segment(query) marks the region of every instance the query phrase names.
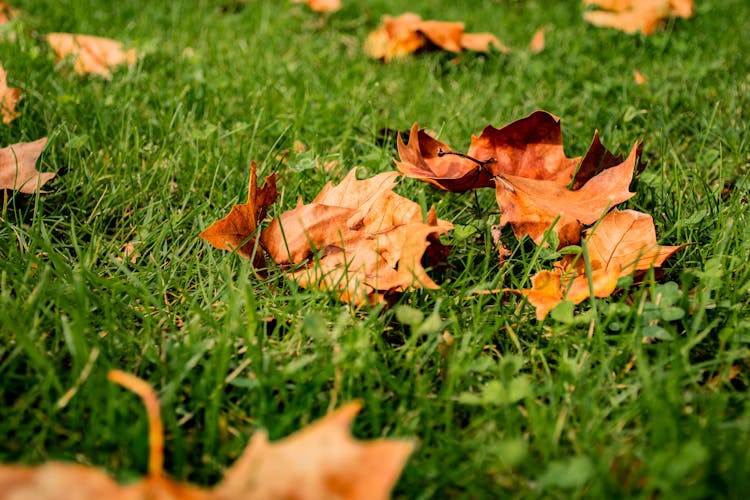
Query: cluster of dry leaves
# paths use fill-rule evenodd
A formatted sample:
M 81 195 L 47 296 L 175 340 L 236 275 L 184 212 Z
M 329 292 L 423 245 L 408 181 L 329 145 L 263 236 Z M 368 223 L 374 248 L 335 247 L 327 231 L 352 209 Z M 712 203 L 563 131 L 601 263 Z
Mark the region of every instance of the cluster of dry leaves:
M 147 410 L 149 422 L 149 474 L 142 480 L 126 485 L 120 485 L 101 470 L 81 465 L 51 462 L 36 468 L 0 465 L 0 499 L 161 500 L 228 500 L 241 499 L 270 500 L 284 498 L 311 499 L 387 499 L 414 445 L 412 440 L 394 440 L 357 441 L 349 434 L 350 427 L 361 406 L 356 402 L 346 405 L 290 436 L 274 443 L 269 442 L 264 432 L 255 433 L 240 457 L 226 472 L 220 483 L 210 489 L 177 482 L 167 477 L 163 471 L 163 433 L 158 400 L 152 388 L 143 380 L 115 369 L 108 374 L 111 380 L 131 390 L 141 397 Z
M 256 240 L 255 235 L 268 207 L 277 199 L 275 175 L 268 176 L 262 189 L 257 186 L 256 165 L 252 163 L 247 203 L 235 206 L 227 216 L 211 225 L 200 236 L 219 249 L 236 250 L 240 255 L 252 259 L 256 267 L 263 268 L 265 255 L 289 270 L 288 275 L 303 287 L 314 287 L 332 291 L 344 301 L 356 304 L 383 302 L 387 295 L 413 287 L 438 288 L 426 273 L 423 264 L 432 265 L 447 254 L 447 248 L 440 243 L 438 236 L 453 228 L 451 223 L 437 218 L 434 208 L 423 218 L 420 205 L 393 192 L 398 174 L 393 171 L 359 181 L 353 168 L 339 185 L 326 184 L 313 201 L 305 205 L 300 199 L 296 208 L 284 212 L 264 229 Z
M 405 144 L 399 135 L 397 168 L 404 176 L 424 181 L 444 190 L 458 193 L 481 188 L 493 188 L 500 211 L 500 226 L 510 225 L 519 241 L 527 236 L 537 244 L 544 244 L 549 230 L 557 247 L 583 244 L 587 251 L 567 255 L 550 269 L 533 276 L 531 290 L 504 290 L 524 294 L 535 307 L 539 320 L 564 299 L 579 303 L 591 296 L 608 297 L 615 289 L 618 279 L 659 265 L 680 247 L 659 247 L 652 218 L 644 213 L 613 208 L 635 195 L 629 190 L 640 155 L 640 143 L 636 143 L 625 160 L 605 150 L 596 132 L 587 153 L 580 158 L 565 157 L 559 118 L 539 110 L 498 130 L 488 125 L 478 137 L 473 137 L 467 153 L 455 151 L 414 125 Z M 247 203 L 235 206 L 226 217 L 216 222 L 199 235 L 217 248 L 236 251 L 262 269 L 265 255 L 288 270 L 288 276 L 303 286 L 333 291 L 343 301 L 357 304 L 383 302 L 387 296 L 414 287 L 438 288 L 424 270 L 446 258 L 449 250 L 438 237 L 452 228 L 452 223 L 437 218 L 434 208 L 423 216 L 418 204 L 392 192 L 398 174 L 389 171 L 364 180 L 357 180 L 353 169 L 337 187 L 328 183 L 310 204 L 303 203 L 273 219 L 262 232 L 259 227 L 277 194 L 274 174 L 268 177 L 262 189 L 257 187 L 256 164 L 252 164 Z M 501 261 L 511 253 L 497 240 Z
M 136 60 L 135 49 L 125 50 L 123 44 L 117 41 L 93 36 L 65 33 L 51 33 L 46 36 L 46 40 L 55 52 L 59 60 L 70 58 L 75 71 L 80 75 L 96 74 L 107 79 L 112 78 L 111 69 L 122 64 L 133 65 Z M 37 171 L 35 165 L 46 143 L 46 137 L 30 143 L 16 143 L 0 150 L 0 189 L 11 189 L 26 193 L 33 193 L 50 180 L 55 177 L 55 173 Z M 20 115 L 16 109 L 21 97 L 21 88 L 10 87 L 7 82 L 7 73 L 0 63 L 0 114 L 4 124 L 9 124 Z M 0 2 L 0 25 L 8 22 L 18 13 L 5 2 Z
M 546 231 L 552 231 L 559 248 L 579 244 L 585 234 L 592 273 L 587 274 L 583 255 L 568 255 L 556 264 L 553 271 L 544 271 L 532 278 L 533 289 L 521 291 L 537 309 L 537 319 L 543 319 L 552 308 L 566 298 L 578 304 L 590 296 L 605 297 L 612 293 L 619 278 L 661 263 L 678 248 L 657 246 L 654 226 L 650 216 L 630 210 L 620 212 L 613 207 L 635 195 L 629 189 L 641 151 L 640 143 L 636 143 L 625 160 L 612 154 L 603 147 L 597 131 L 584 157 L 567 158 L 564 153 L 559 118 L 544 111 L 537 111 L 500 129 L 488 125 L 477 138 L 473 136 L 467 153 L 456 152 L 414 125 L 406 145 L 399 136 L 397 168 L 406 176 L 428 182 L 444 190 L 458 192 L 482 188 L 494 188 L 500 212 L 500 227 L 509 224 L 518 240 L 528 235 L 536 244 L 544 244 Z M 497 237 L 501 260 L 510 254 L 502 245 Z M 585 232 L 583 228 L 596 224 Z

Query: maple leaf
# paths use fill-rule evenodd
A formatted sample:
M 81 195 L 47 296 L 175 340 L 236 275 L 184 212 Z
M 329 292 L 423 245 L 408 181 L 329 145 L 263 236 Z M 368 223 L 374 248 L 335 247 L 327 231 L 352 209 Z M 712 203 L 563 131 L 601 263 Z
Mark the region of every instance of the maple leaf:
M 615 290 L 617 281 L 620 277 L 635 274 L 653 267 L 660 267 L 667 258 L 686 245 L 662 246 L 658 245 L 653 220 L 650 215 L 632 210 L 623 210 L 613 209 L 593 228 L 586 231 L 587 247 L 592 274 L 588 276 L 582 257 L 568 255 L 556 263 L 554 271 L 541 271 L 532 278 L 532 288 L 520 291 L 536 309 L 538 319 L 543 319 L 551 309 L 563 300 L 568 300 L 577 304 L 590 297 L 592 290 L 596 297 L 607 297 Z
M 448 191 L 459 192 L 484 187 L 494 187 L 493 177 L 502 174 L 552 181 L 562 185 L 569 184 L 578 170 L 577 180 L 583 178 L 594 165 L 613 166 L 612 157 L 600 144 L 597 132 L 584 160 L 586 168 L 578 168 L 582 158 L 567 158 L 563 150 L 562 135 L 559 118 L 545 111 L 536 111 L 499 129 L 488 125 L 477 138 L 472 135 L 471 144 L 467 154 L 454 152 L 445 144 L 434 139 L 414 125 L 410 134 L 409 143 L 405 145 L 399 135 L 398 146 L 400 161 L 396 161 L 397 168 L 406 176 L 429 182 Z
M 652 34 L 665 18 L 672 16 L 687 18 L 692 17 L 693 9 L 693 0 L 584 0 L 584 4 L 597 6 L 604 10 L 586 11 L 583 19 L 597 26 L 615 28 L 630 34 L 640 31 L 646 35 Z
M 431 183 L 445 190 L 453 192 L 462 192 L 483 187 L 493 187 L 492 175 L 485 165 L 461 154 L 452 154 L 452 149 L 445 144 L 433 138 L 423 130 L 419 130 L 416 122 L 411 129 L 408 143 L 404 143 L 399 133 L 397 139 L 397 147 L 400 159 L 395 162 L 397 167 L 405 176 Z
M 249 498 L 263 500 L 282 498 L 312 500 L 332 498 L 349 499 L 380 499 L 387 498 L 414 446 L 411 440 L 391 440 L 357 441 L 350 435 L 350 427 L 361 406 L 356 402 L 346 405 L 296 433 L 271 444 L 264 432 L 254 434 L 242 455 L 226 473 L 221 482 L 212 488 L 204 488 L 171 480 L 163 472 L 163 434 L 158 400 L 152 388 L 143 380 L 118 370 L 108 373 L 111 380 L 133 391 L 141 397 L 146 407 L 149 421 L 149 470 L 145 479 L 122 486 L 101 471 L 81 465 L 51 462 L 35 468 L 29 467 L 0 465 L 0 498 L 19 499 L 61 500 L 71 498 L 82 500 L 114 499 L 119 500 L 223 500 Z
M 18 113 L 15 109 L 20 97 L 20 88 L 10 87 L 7 84 L 7 73 L 0 64 L 0 113 L 5 124 L 8 124 L 18 116 Z
M 45 137 L 33 142 L 27 143 L 17 143 L 0 150 L 0 189 L 12 189 L 28 194 L 34 193 L 37 189 L 57 175 L 51 172 L 40 172 L 34 167 L 48 139 Z
M 320 12 L 333 12 L 339 10 L 341 7 L 341 0 L 291 0 L 295 3 L 304 3 L 308 5 L 313 11 Z
M 483 52 L 489 52 L 491 45 L 502 52 L 508 51 L 494 35 L 487 33 L 464 33 L 464 23 L 427 20 L 423 20 L 416 14 L 407 12 L 396 17 L 384 16 L 382 22 L 382 26 L 370 33 L 365 41 L 365 52 L 373 58 L 388 60 L 403 57 L 420 49 L 427 48 L 431 45 L 452 52 L 460 52 L 465 49 Z
M 553 229 L 558 235 L 561 246 L 578 243 L 582 226 L 594 223 L 609 209 L 633 196 L 629 189 L 640 149 L 636 144 L 627 159 L 619 165 L 607 169 L 593 177 L 577 190 L 571 190 L 555 182 L 501 174 L 496 177 L 496 198 L 501 211 L 500 226 L 510 223 L 517 238 L 527 235 L 538 244 L 542 242 L 545 231 L 554 225 Z
M 246 258 L 252 258 L 256 267 L 261 267 L 263 263 L 262 254 L 258 253 L 253 257 L 255 246 L 255 240 L 252 236 L 265 216 L 268 206 L 274 203 L 278 195 L 276 184 L 275 173 L 265 178 L 263 187 L 259 189 L 257 185 L 257 164 L 251 161 L 247 203 L 234 206 L 227 216 L 215 222 L 199 235 L 215 247 L 219 249 L 233 251 Z
M 423 222 L 419 205 L 393 192 L 397 172 L 386 172 L 364 180 L 356 180 L 356 169 L 352 169 L 338 186 L 334 186 L 329 182 L 310 204 L 302 204 L 276 218 L 261 235 L 261 244 L 278 264 L 307 264 L 302 269 L 292 272 L 290 276 L 304 287 L 313 286 L 337 292 L 342 300 L 358 304 L 382 301 L 386 293 L 404 290 L 411 286 L 415 287 L 438 288 L 433 280 L 428 277 L 420 261 L 429 246 L 440 246 L 435 237 L 453 228 L 449 222 L 437 219 L 433 209 L 428 216 L 427 223 Z
M 122 64 L 134 65 L 136 58 L 135 49 L 125 50 L 122 42 L 94 36 L 65 33 L 52 33 L 45 36 L 47 41 L 60 59 L 70 56 L 74 59 L 74 69 L 79 75 L 96 74 L 110 80 L 112 76 L 111 69 Z
M 633 196 L 628 189 L 641 150 L 638 142 L 624 162 L 604 148 L 596 131 L 585 157 L 567 158 L 564 152 L 559 118 L 544 111 L 537 111 L 500 129 L 488 125 L 478 137 L 473 136 L 467 155 L 452 151 L 449 147 L 413 127 L 408 145 L 398 138 L 399 161 L 395 161 L 397 168 L 408 177 L 416 178 L 450 191 L 459 192 L 484 187 L 495 187 L 497 200 L 501 213 L 500 225 L 511 224 L 518 239 L 527 234 L 536 242 L 540 243 L 546 230 L 560 217 L 555 227 L 562 246 L 577 242 L 583 225 L 594 223 L 607 209 Z

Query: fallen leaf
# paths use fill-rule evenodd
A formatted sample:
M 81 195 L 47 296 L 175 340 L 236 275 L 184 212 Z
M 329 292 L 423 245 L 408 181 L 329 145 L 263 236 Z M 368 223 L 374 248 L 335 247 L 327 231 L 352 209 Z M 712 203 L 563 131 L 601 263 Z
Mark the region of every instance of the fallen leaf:
M 500 226 L 510 223 L 517 238 L 527 235 L 538 244 L 542 242 L 545 231 L 554 225 L 553 230 L 558 234 L 560 247 L 578 243 L 583 225 L 592 224 L 605 214 L 609 209 L 635 195 L 629 189 L 641 147 L 636 144 L 628 157 L 621 164 L 609 168 L 593 177 L 577 190 L 572 190 L 556 182 L 502 174 L 496 176 L 496 198 L 501 211 Z
M 227 471 L 222 481 L 212 488 L 204 488 L 171 480 L 163 472 L 163 434 L 158 400 L 153 390 L 145 381 L 114 369 L 108 378 L 138 394 L 146 406 L 149 422 L 149 470 L 145 479 L 126 485 L 119 485 L 102 471 L 80 465 L 52 462 L 36 467 L 0 465 L 0 498 L 52 500 L 64 499 L 93 500 L 103 498 L 121 500 L 206 500 L 295 498 L 301 500 L 337 498 L 344 499 L 387 499 L 415 445 L 411 440 L 391 440 L 357 441 L 350 435 L 350 427 L 361 406 L 356 402 L 346 405 L 287 438 L 270 444 L 264 431 L 254 434 L 242 455 Z
M 596 26 L 615 28 L 630 34 L 639 31 L 646 35 L 651 35 L 665 19 L 671 16 L 687 18 L 691 17 L 693 12 L 693 0 L 584 0 L 584 4 L 598 6 L 601 10 L 584 11 L 584 19 Z
M 397 168 L 408 177 L 419 179 L 449 191 L 458 192 L 485 187 L 494 187 L 501 214 L 501 226 L 510 222 L 518 239 L 527 234 L 538 244 L 546 231 L 559 216 L 555 229 L 560 237 L 561 246 L 578 242 L 583 225 L 594 223 L 607 209 L 633 196 L 628 190 L 641 150 L 638 142 L 626 160 L 612 154 L 603 147 L 596 131 L 585 157 L 568 158 L 564 152 L 559 118 L 544 111 L 537 111 L 500 129 L 488 125 L 478 137 L 473 137 L 467 154 L 454 151 L 445 144 L 434 139 L 414 125 L 407 145 L 398 137 L 398 148 L 400 161 L 396 161 Z
M 464 33 L 464 23 L 427 20 L 422 20 L 420 16 L 413 13 L 405 13 L 396 17 L 384 16 L 382 22 L 382 26 L 370 33 L 365 41 L 365 52 L 371 57 L 388 61 L 394 58 L 399 58 L 423 49 L 427 48 L 431 45 L 451 52 L 460 52 L 465 49 L 483 52 L 489 52 L 491 45 L 503 52 L 507 52 L 507 48 L 493 35 L 488 33 Z
M 286 212 L 272 222 L 262 233 L 260 242 L 277 264 L 306 265 L 289 275 L 304 287 L 316 287 L 337 292 L 342 301 L 358 304 L 382 301 L 385 294 L 404 290 L 410 287 L 438 288 L 426 273 L 421 263 L 422 258 L 429 246 L 440 246 L 435 237 L 453 228 L 449 222 L 437 219 L 433 210 L 424 223 L 419 205 L 393 192 L 397 172 L 386 172 L 364 180 L 356 180 L 356 169 L 352 169 L 338 186 L 327 184 L 310 204 L 299 203 L 295 209 Z
M 341 7 L 341 0 L 291 0 L 295 3 L 304 3 L 308 5 L 313 11 L 320 12 L 333 12 L 339 10 Z
M 0 0 L 0 25 L 4 24 L 10 21 L 16 15 L 16 11 L 9 6 L 6 2 Z
M 639 71 L 636 69 L 637 70 L 633 70 L 633 75 L 636 85 L 643 85 L 647 80 L 645 76 Z
M 0 149 L 0 189 L 12 189 L 28 194 L 34 193 L 47 182 L 57 175 L 52 172 L 39 172 L 35 166 L 37 161 L 47 142 L 47 137 L 28 143 L 19 143 Z
M 19 115 L 15 108 L 19 101 L 20 95 L 20 88 L 10 87 L 7 84 L 7 73 L 0 64 L 0 114 L 2 114 L 3 122 L 7 125 Z
M 592 274 L 587 275 L 583 257 L 568 255 L 556 263 L 554 271 L 541 271 L 532 278 L 532 288 L 518 291 L 513 291 L 522 293 L 536 309 L 537 319 L 542 320 L 551 309 L 565 299 L 577 304 L 590 297 L 592 290 L 595 297 L 607 297 L 614 292 L 618 279 L 654 267 L 660 267 L 666 259 L 684 246 L 661 246 L 657 244 L 655 229 L 651 215 L 631 210 L 612 209 L 594 228 L 587 230 L 587 247 Z
M 132 264 L 136 263 L 141 255 L 140 252 L 137 252 L 134 243 L 128 241 L 123 247 L 121 251 L 121 255 L 115 257 L 115 260 L 121 263 L 127 260 Z
M 483 187 L 493 187 L 492 174 L 481 161 L 476 161 L 461 154 L 454 154 L 447 145 L 433 138 L 423 130 L 419 130 L 416 122 L 411 129 L 408 143 L 404 143 L 399 133 L 397 137 L 397 145 L 400 161 L 395 162 L 398 169 L 406 176 L 434 184 L 442 189 L 454 192 L 462 192 Z
M 543 51 L 545 47 L 545 28 L 538 28 L 532 37 L 529 44 L 529 50 L 533 53 L 539 53 Z
M 492 177 L 502 174 L 552 181 L 562 185 L 569 185 L 582 158 L 567 158 L 564 152 L 559 118 L 544 111 L 538 111 L 498 129 L 489 124 L 478 137 L 472 136 L 471 144 L 467 154 L 456 152 L 446 145 L 434 139 L 414 125 L 410 134 L 409 144 L 404 145 L 399 135 L 398 146 L 400 161 L 396 161 L 396 166 L 405 176 L 425 181 L 452 192 L 459 192 L 484 187 L 495 187 Z M 585 162 L 589 164 L 609 163 L 609 154 L 598 141 L 596 133 Z
M 235 205 L 227 216 L 215 222 L 199 235 L 215 247 L 222 250 L 235 251 L 243 257 L 252 259 L 257 268 L 263 265 L 263 258 L 261 253 L 256 253 L 254 257 L 255 243 L 254 235 L 260 222 L 265 216 L 268 206 L 274 203 L 278 195 L 276 184 L 275 173 L 265 178 L 263 187 L 257 188 L 257 164 L 252 162 L 250 168 L 250 174 L 247 203 Z
M 125 50 L 122 42 L 99 37 L 66 33 L 51 33 L 46 36 L 47 41 L 60 59 L 70 56 L 74 59 L 74 69 L 80 75 L 97 74 L 107 79 L 112 79 L 111 69 L 123 64 L 133 65 L 137 59 L 135 49 Z

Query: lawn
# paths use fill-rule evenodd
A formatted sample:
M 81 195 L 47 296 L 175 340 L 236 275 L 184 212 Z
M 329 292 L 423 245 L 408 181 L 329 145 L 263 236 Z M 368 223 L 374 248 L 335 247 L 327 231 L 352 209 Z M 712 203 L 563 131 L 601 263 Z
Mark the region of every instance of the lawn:
M 146 379 L 159 394 L 165 427 L 166 469 L 170 476 L 205 486 L 217 482 L 257 429 L 267 429 L 272 440 L 285 437 L 351 399 L 364 404 L 352 430 L 359 439 L 416 437 L 418 444 L 393 492 L 396 498 L 595 497 L 738 498 L 750 492 L 750 230 L 748 200 L 750 153 L 750 4 L 745 0 L 697 0 L 693 19 L 673 19 L 649 38 L 586 25 L 579 1 L 412 1 L 407 8 L 427 19 L 464 21 L 468 31 L 495 33 L 512 51 L 508 54 L 427 52 L 384 64 L 365 57 L 361 44 L 383 15 L 404 12 L 403 1 L 346 1 L 342 10 L 326 17 L 284 0 L 177 0 L 173 2 L 82 0 L 12 0 L 21 15 L 0 30 L 0 62 L 23 95 L 17 120 L 0 128 L 0 146 L 49 137 L 39 169 L 58 173 L 39 195 L 4 192 L 0 222 L 0 463 L 38 464 L 52 459 L 95 465 L 127 483 L 147 471 L 148 424 L 139 399 L 106 380 L 108 370 L 118 368 Z M 532 305 L 513 293 L 478 295 L 476 290 L 528 287 L 533 273 L 550 267 L 557 254 L 504 231 L 503 242 L 513 253 L 501 267 L 490 233 L 499 216 L 492 190 L 475 195 L 445 193 L 413 179 L 403 179 L 395 190 L 457 225 L 443 240 L 454 245 L 446 266 L 429 271 L 441 289 L 407 291 L 392 306 L 350 307 L 328 292 L 300 288 L 276 265 L 263 278 L 240 256 L 213 248 L 196 236 L 246 197 L 249 162 L 257 161 L 261 177 L 277 171 L 280 195 L 269 216 L 311 200 L 327 181 L 337 182 L 356 164 L 361 178 L 394 169 L 396 134 L 417 122 L 460 150 L 489 123 L 499 128 L 538 109 L 560 116 L 567 156 L 583 155 L 596 129 L 608 150 L 625 155 L 636 140 L 643 140 L 643 170 L 633 185 L 637 194 L 622 206 L 652 214 L 660 244 L 687 245 L 661 267 L 607 298 L 589 300 L 537 322 Z M 70 62 L 57 62 L 43 35 L 52 32 L 86 33 L 120 40 L 140 53 L 137 65 L 116 70 L 111 80 L 76 75 Z M 546 26 L 546 49 L 535 55 L 526 48 L 533 32 Z M 121 252 L 129 242 L 139 254 L 132 264 Z M 634 69 L 648 78 L 642 86 L 634 82 Z

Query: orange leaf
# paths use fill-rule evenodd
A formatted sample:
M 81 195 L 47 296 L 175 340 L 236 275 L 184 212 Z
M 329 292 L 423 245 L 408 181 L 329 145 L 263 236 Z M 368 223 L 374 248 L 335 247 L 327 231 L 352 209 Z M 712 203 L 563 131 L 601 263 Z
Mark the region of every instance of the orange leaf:
M 255 433 L 239 459 L 229 468 L 222 481 L 211 489 L 176 482 L 165 476 L 161 469 L 163 439 L 158 400 L 153 390 L 141 379 L 116 370 L 109 373 L 110 379 L 137 393 L 147 406 L 150 429 L 150 459 L 148 475 L 140 481 L 122 486 L 100 471 L 81 465 L 50 462 L 35 468 L 29 467 L 0 465 L 0 497 L 51 500 L 70 498 L 85 500 L 109 499 L 122 500 L 150 499 L 155 500 L 218 500 L 246 498 L 260 499 L 293 498 L 301 500 L 330 498 L 351 499 L 382 499 L 387 498 L 414 446 L 411 440 L 391 440 L 357 441 L 350 435 L 350 427 L 361 406 L 356 402 L 346 405 L 294 434 L 271 444 L 263 431 Z
M 529 45 L 529 50 L 533 53 L 538 53 L 544 50 L 545 46 L 545 28 L 539 28 L 534 34 L 531 39 Z
M 4 24 L 10 21 L 14 16 L 15 18 L 16 11 L 9 6 L 6 2 L 0 0 L 0 25 Z
M 74 69 L 80 75 L 97 74 L 107 79 L 112 78 L 111 69 L 122 64 L 134 65 L 136 58 L 135 49 L 124 50 L 122 42 L 99 37 L 84 35 L 64 33 L 51 33 L 46 36 L 48 43 L 54 50 L 59 58 L 72 57 L 74 61 Z
M 639 71 L 637 69 L 633 70 L 633 75 L 636 85 L 643 85 L 647 80 L 645 76 Z
M 251 258 L 255 245 L 253 235 L 256 231 L 260 222 L 264 218 L 268 206 L 274 203 L 278 195 L 276 187 L 275 174 L 266 177 L 263 187 L 259 189 L 257 185 L 257 164 L 252 162 L 250 168 L 250 174 L 247 203 L 234 206 L 226 217 L 215 222 L 203 232 L 199 236 L 218 249 L 233 251 L 246 258 Z M 258 266 L 262 266 L 263 262 L 262 255 L 256 254 L 254 263 Z
M 663 20 L 671 16 L 677 16 L 687 18 L 692 16 L 693 10 L 692 0 L 584 0 L 584 4 L 597 6 L 604 10 L 586 11 L 583 18 L 596 26 L 615 28 L 630 34 L 640 31 L 646 35 L 651 35 Z
M 51 172 L 40 172 L 36 170 L 35 165 L 47 141 L 46 137 L 30 143 L 18 143 L 0 150 L 0 189 L 12 189 L 28 194 L 32 193 L 57 175 Z
M 631 210 L 612 209 L 596 227 L 587 231 L 587 246 L 592 272 L 592 276 L 588 277 L 582 257 L 568 256 L 556 263 L 554 271 L 541 271 L 532 278 L 532 288 L 518 291 L 523 294 L 536 309 L 537 319 L 542 320 L 551 309 L 563 300 L 569 300 L 577 304 L 590 297 L 592 289 L 595 297 L 607 297 L 615 291 L 618 278 L 654 267 L 660 267 L 667 258 L 685 246 L 659 246 L 656 242 L 656 235 L 652 217 L 647 214 Z
M 573 177 L 580 158 L 567 158 L 564 153 L 562 142 L 562 135 L 559 118 L 545 111 L 536 111 L 528 116 L 515 121 L 499 129 L 489 126 L 485 127 L 479 137 L 472 136 L 468 156 L 487 162 L 487 166 L 493 175 L 507 174 L 526 178 L 553 181 L 561 185 L 567 185 Z
M 378 440 L 366 442 L 356 441 L 350 434 L 350 427 L 361 405 L 354 401 L 292 435 L 276 443 L 269 443 L 265 433 L 256 433 L 241 456 L 227 472 L 224 479 L 212 492 L 216 498 L 244 498 L 273 499 L 278 498 L 311 499 L 337 498 L 346 499 L 383 499 L 387 498 L 414 446 L 413 441 L 401 440 Z
M 607 169 L 587 181 L 580 189 L 571 190 L 555 182 L 501 174 L 496 177 L 496 197 L 501 213 L 500 225 L 511 223 L 515 234 L 519 239 L 524 235 L 529 235 L 537 244 L 541 243 L 545 232 L 559 218 L 553 229 L 558 234 L 561 246 L 578 243 L 582 225 L 591 224 L 601 217 L 607 210 L 633 196 L 629 189 L 640 150 L 637 144 L 626 160 L 618 165 Z
M 10 87 L 7 84 L 7 73 L 0 64 L 0 113 L 5 124 L 8 124 L 18 116 L 18 113 L 15 108 L 19 101 L 20 95 L 20 88 Z
M 434 139 L 423 130 L 418 130 L 418 126 L 415 122 L 411 130 L 408 143 L 404 144 L 399 133 L 397 140 L 397 145 L 400 161 L 395 162 L 397 167 L 404 175 L 431 183 L 445 190 L 453 192 L 462 192 L 483 187 L 493 187 L 492 177 L 489 171 L 478 163 L 460 155 L 448 154 L 451 150 L 447 145 Z
M 333 12 L 339 10 L 341 7 L 341 0 L 291 0 L 295 3 L 304 3 L 308 5 L 313 11 L 320 12 Z
M 552 181 L 562 186 L 569 185 L 575 174 L 574 187 L 579 187 L 596 174 L 621 162 L 621 158 L 614 156 L 602 146 L 597 131 L 585 157 L 567 158 L 564 152 L 559 118 L 545 111 L 537 111 L 498 129 L 487 125 L 478 138 L 473 135 L 468 154 L 453 152 L 449 146 L 434 139 L 414 124 L 407 145 L 398 136 L 398 150 L 401 161 L 396 161 L 397 168 L 408 177 L 420 179 L 452 192 L 459 192 L 484 187 L 494 187 L 493 177 L 506 174 L 533 179 Z
M 465 49 L 483 52 L 488 52 L 491 45 L 502 51 L 508 51 L 493 34 L 483 33 L 470 34 L 464 32 L 464 23 L 427 20 L 423 20 L 417 15 L 413 13 L 405 13 L 396 17 L 383 16 L 382 26 L 370 33 L 365 43 L 365 53 L 374 58 L 388 60 L 405 56 L 432 45 L 438 48 L 453 52 L 460 52 Z
M 424 224 L 419 205 L 394 193 L 396 172 L 387 172 L 359 181 L 354 168 L 338 186 L 326 185 L 312 203 L 305 205 L 301 203 L 294 209 L 286 212 L 272 222 L 261 236 L 261 244 L 278 264 L 306 264 L 303 268 L 289 275 L 304 287 L 316 287 L 337 292 L 342 300 L 358 304 L 381 301 L 385 293 L 405 290 L 408 286 L 434 288 L 438 287 L 425 273 L 421 260 L 428 247 L 440 245 L 434 238 L 453 228 L 449 222 L 440 220 L 432 212 Z
M 592 261 L 607 269 L 615 268 L 620 270 L 620 276 L 626 276 L 635 271 L 647 270 L 651 267 L 660 267 L 667 258 L 686 245 L 674 246 L 661 246 L 657 244 L 656 234 L 653 220 L 650 215 L 632 210 L 621 210 L 614 209 L 592 230 L 587 231 L 589 255 Z

